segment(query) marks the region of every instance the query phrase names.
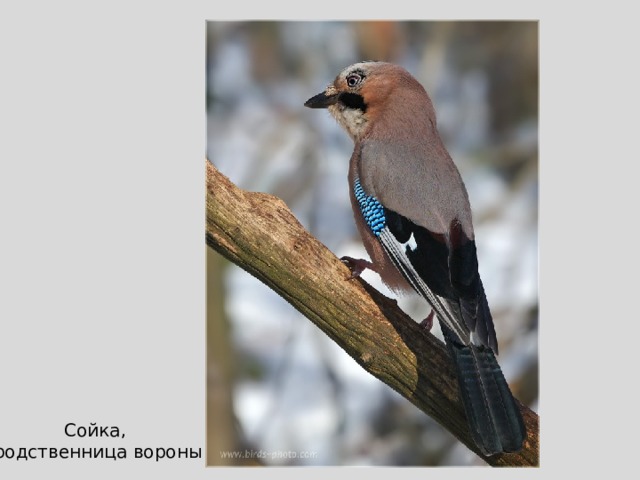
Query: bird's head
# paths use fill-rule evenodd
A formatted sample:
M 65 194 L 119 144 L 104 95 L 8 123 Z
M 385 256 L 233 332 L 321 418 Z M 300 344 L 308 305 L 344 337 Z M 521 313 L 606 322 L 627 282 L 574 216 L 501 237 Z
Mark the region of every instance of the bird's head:
M 411 129 L 411 124 L 418 120 L 416 116 L 433 115 L 433 107 L 422 85 L 408 72 L 400 66 L 384 62 L 360 62 L 345 68 L 325 90 L 306 101 L 305 106 L 312 108 L 326 108 L 355 141 L 360 140 L 371 128 L 374 124 L 393 123 L 394 128 L 404 126 Z

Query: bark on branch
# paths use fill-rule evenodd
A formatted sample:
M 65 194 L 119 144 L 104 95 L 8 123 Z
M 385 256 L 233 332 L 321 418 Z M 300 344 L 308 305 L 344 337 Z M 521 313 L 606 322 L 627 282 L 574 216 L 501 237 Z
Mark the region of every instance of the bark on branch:
M 459 399 L 454 371 L 443 343 L 423 329 L 398 308 L 395 301 L 384 296 L 360 279 L 349 281 L 350 271 L 337 257 L 300 225 L 283 201 L 271 195 L 244 191 L 238 188 L 206 160 L 207 195 L 206 200 L 206 244 L 272 288 L 331 338 L 367 371 L 394 389 L 443 426 L 491 466 L 539 466 L 538 415 L 524 405 L 520 405 L 527 430 L 527 437 L 523 448 L 518 454 L 505 454 L 488 457 L 481 454 L 471 438 L 462 404 Z

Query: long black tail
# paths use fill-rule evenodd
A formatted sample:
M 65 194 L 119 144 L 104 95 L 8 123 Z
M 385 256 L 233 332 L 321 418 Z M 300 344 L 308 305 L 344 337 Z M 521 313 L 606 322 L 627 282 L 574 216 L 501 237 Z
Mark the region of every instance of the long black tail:
M 455 341 L 443 325 L 443 330 L 447 346 L 456 366 L 459 387 L 472 436 L 476 444 L 485 455 L 492 455 L 505 452 L 516 452 L 521 449 L 526 433 L 522 417 L 492 350 L 486 346 L 463 345 Z

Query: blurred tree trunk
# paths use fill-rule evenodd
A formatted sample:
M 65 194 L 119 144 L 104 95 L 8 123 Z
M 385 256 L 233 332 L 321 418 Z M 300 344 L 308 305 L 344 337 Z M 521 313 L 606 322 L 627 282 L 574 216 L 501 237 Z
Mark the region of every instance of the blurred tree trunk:
M 233 358 L 232 343 L 229 330 L 229 323 L 224 311 L 224 299 L 223 268 L 226 260 L 217 253 L 207 247 L 207 271 L 206 275 L 207 309 L 207 465 L 232 465 L 238 462 L 228 458 L 224 458 L 219 452 L 231 452 L 237 450 L 239 444 L 235 427 L 235 416 L 232 403 L 233 381 Z

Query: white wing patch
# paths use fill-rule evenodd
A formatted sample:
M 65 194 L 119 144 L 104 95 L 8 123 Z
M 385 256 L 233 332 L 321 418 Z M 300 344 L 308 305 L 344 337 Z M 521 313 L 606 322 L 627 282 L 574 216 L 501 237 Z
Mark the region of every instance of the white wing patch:
M 412 232 L 410 237 L 408 241 L 403 245 L 405 245 L 412 251 L 416 251 L 417 249 L 417 244 L 415 240 L 414 233 Z

